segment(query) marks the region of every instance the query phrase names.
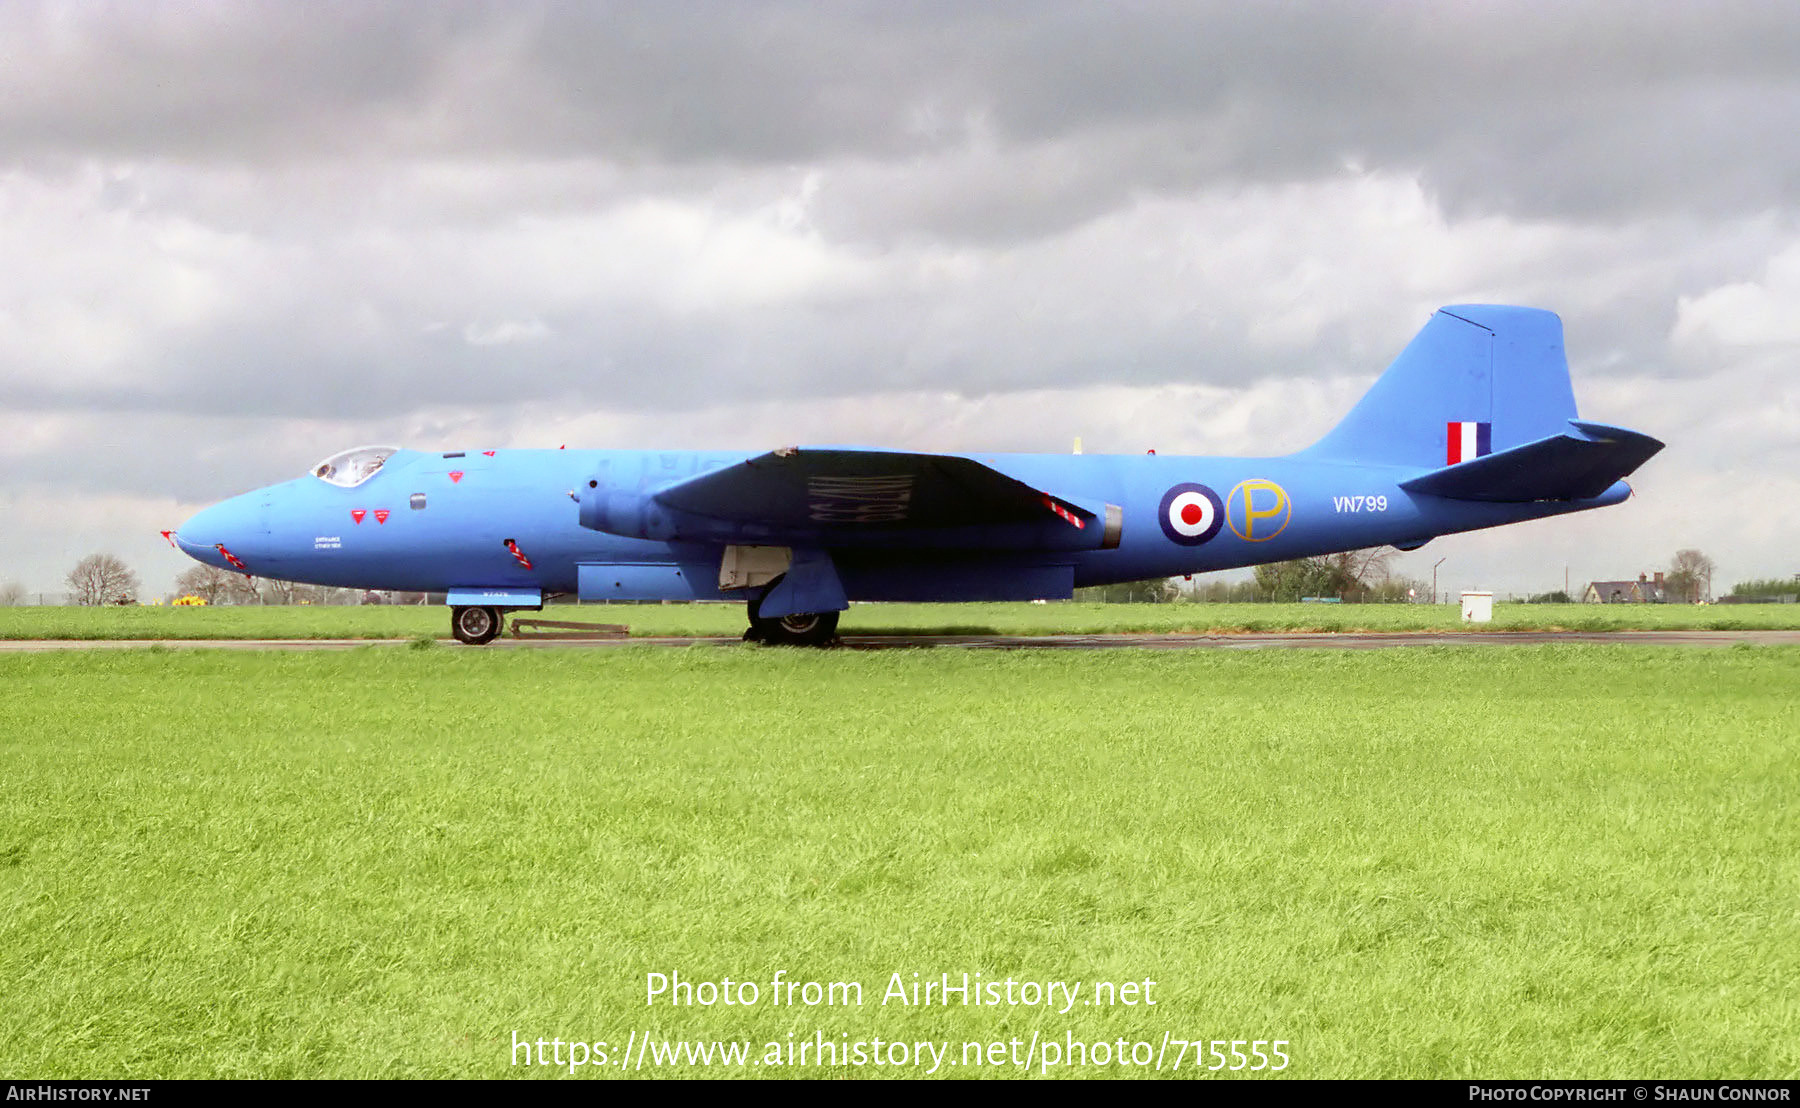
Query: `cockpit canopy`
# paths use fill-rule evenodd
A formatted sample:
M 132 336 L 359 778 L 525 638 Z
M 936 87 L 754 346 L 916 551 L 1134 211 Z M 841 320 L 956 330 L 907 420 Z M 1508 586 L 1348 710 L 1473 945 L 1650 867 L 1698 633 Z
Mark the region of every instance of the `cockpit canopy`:
M 312 475 L 326 482 L 340 487 L 349 488 L 358 486 L 378 472 L 387 459 L 401 448 L 395 446 L 361 446 L 338 453 L 324 460 L 311 470 Z

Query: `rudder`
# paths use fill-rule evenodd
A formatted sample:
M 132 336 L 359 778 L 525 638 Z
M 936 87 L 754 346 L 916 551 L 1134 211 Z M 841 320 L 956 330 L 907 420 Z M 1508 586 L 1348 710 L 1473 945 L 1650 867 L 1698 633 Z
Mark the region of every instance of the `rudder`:
M 1439 309 L 1345 418 L 1332 431 L 1301 455 L 1322 460 L 1433 468 L 1464 461 L 1562 433 L 1577 413 L 1563 346 L 1562 323 L 1556 314 L 1541 309 L 1492 305 L 1458 305 Z

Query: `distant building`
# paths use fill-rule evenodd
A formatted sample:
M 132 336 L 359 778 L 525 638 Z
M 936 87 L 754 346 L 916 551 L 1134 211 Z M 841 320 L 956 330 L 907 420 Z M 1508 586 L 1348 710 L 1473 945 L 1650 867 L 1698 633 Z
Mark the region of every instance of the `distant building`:
M 1581 598 L 1584 603 L 1664 603 L 1670 600 L 1665 590 L 1664 573 L 1656 572 L 1653 579 L 1643 573 L 1635 580 L 1590 582 Z

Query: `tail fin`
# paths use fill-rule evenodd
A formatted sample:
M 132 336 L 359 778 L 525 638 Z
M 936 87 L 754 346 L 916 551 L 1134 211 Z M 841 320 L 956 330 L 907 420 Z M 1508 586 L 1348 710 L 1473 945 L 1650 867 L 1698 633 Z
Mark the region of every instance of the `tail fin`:
M 1563 433 L 1577 413 L 1564 352 L 1561 319 L 1549 311 L 1512 306 L 1466 305 L 1440 308 L 1338 426 L 1302 455 L 1323 460 L 1433 468 L 1454 464 Z

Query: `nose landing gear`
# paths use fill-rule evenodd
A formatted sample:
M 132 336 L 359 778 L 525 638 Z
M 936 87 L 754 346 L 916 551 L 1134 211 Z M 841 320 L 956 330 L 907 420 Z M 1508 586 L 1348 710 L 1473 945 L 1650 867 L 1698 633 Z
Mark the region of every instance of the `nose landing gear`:
M 488 643 L 498 636 L 502 629 L 502 618 L 500 608 L 488 606 L 460 606 L 452 608 L 452 632 L 457 641 L 470 645 L 480 645 Z

